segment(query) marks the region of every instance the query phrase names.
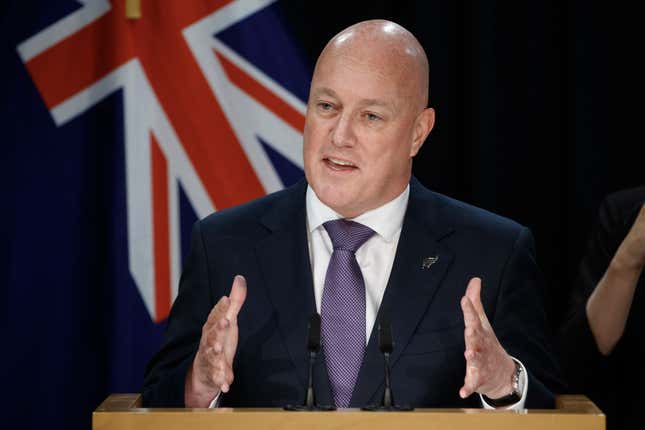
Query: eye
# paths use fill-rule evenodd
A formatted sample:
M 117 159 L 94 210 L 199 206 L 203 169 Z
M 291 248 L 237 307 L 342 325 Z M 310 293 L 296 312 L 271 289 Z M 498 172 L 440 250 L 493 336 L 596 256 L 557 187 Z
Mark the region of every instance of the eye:
M 366 119 L 370 122 L 374 122 L 378 121 L 382 119 L 381 117 L 373 113 L 368 112 L 368 113 L 365 114 Z
M 325 102 L 318 102 L 317 105 L 320 110 L 328 112 L 333 110 L 333 106 L 331 103 Z

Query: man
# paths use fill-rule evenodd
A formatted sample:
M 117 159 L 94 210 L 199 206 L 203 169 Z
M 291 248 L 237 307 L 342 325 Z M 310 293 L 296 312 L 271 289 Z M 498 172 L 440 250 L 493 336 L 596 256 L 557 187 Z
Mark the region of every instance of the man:
M 579 275 L 571 294 L 570 313 L 559 332 L 561 360 L 572 391 L 586 394 L 606 413 L 608 430 L 639 428 L 641 419 L 639 412 L 645 398 L 642 387 L 645 382 L 645 376 L 640 359 L 644 351 L 643 330 L 643 318 L 645 314 L 645 278 L 642 273 L 645 266 L 645 186 L 614 192 L 606 196 L 600 207 L 595 226 L 589 240 L 586 252 L 580 264 Z
M 319 56 L 312 79 L 304 133 L 304 163 L 306 180 L 291 188 L 235 208 L 221 211 L 195 224 L 192 248 L 169 320 L 166 344 L 148 366 L 143 392 L 144 403 L 149 406 L 279 406 L 302 402 L 307 378 L 306 329 L 311 313 L 321 312 L 322 353 L 314 373 L 317 401 L 342 407 L 358 407 L 378 402 L 383 392 L 383 359 L 378 349 L 375 327 L 382 316 L 389 315 L 395 344 L 391 359 L 394 400 L 414 406 L 478 406 L 499 407 L 551 407 L 554 394 L 546 387 L 556 380 L 555 364 L 547 348 L 538 271 L 534 261 L 531 234 L 518 224 L 427 190 L 411 177 L 412 160 L 434 125 L 435 111 L 427 107 L 428 63 L 423 49 L 411 33 L 393 22 L 377 20 L 358 23 L 335 36 Z

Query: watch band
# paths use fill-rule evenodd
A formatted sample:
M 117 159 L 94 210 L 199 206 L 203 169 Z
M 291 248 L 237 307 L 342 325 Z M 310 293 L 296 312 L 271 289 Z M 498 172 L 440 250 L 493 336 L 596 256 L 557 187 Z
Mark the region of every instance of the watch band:
M 500 407 L 509 406 L 518 402 L 521 400 L 521 394 L 514 392 L 510 394 L 497 399 L 493 399 L 483 395 L 482 396 L 486 402 L 486 403 L 495 408 Z

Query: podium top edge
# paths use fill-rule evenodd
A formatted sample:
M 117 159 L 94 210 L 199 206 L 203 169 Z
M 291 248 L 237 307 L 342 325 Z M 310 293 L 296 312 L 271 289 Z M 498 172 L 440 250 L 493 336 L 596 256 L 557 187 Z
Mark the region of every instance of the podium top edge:
M 562 414 L 569 415 L 573 414 L 592 415 L 605 415 L 590 399 L 582 395 L 559 395 L 556 399 L 556 409 L 526 409 L 514 411 L 510 410 L 487 410 L 479 408 L 466 409 L 458 408 L 417 408 L 410 412 L 385 412 L 389 414 L 452 414 L 466 414 L 497 413 L 525 415 Z M 94 414 L 121 412 L 137 413 L 174 413 L 181 412 L 204 413 L 231 414 L 286 413 L 298 413 L 296 412 L 286 412 L 281 408 L 221 408 L 213 409 L 201 408 L 197 409 L 185 408 L 142 408 L 140 393 L 125 393 L 123 394 L 111 394 L 95 409 Z M 321 411 L 309 412 L 309 414 L 342 414 L 371 413 L 375 412 L 365 412 L 360 409 L 342 409 L 334 411 Z

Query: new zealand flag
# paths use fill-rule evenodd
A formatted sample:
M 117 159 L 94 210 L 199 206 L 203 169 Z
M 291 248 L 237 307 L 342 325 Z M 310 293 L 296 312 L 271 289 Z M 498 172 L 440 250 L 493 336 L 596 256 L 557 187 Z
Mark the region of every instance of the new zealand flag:
M 175 296 L 193 222 L 215 210 L 235 205 L 290 185 L 302 176 L 302 128 L 311 69 L 288 33 L 277 3 L 267 0 L 71 0 L 15 1 L 4 7 L 0 35 L 3 41 L 2 62 L 4 90 L 0 102 L 4 182 L 1 211 L 3 282 L 7 287 L 2 304 L 4 392 L 12 398 L 9 414 L 22 428 L 88 428 L 92 411 L 110 393 L 140 391 L 145 364 L 159 346 L 168 312 Z

